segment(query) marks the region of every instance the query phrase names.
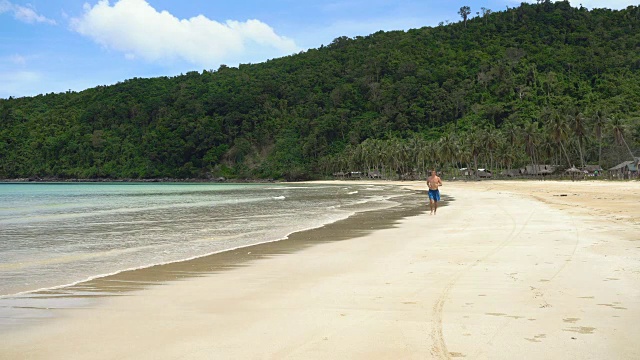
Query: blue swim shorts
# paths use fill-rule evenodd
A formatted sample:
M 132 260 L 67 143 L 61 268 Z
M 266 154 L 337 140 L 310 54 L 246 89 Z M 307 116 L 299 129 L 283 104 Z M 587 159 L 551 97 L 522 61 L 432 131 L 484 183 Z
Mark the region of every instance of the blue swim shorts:
M 435 201 L 440 201 L 440 194 L 439 190 L 429 190 L 428 193 L 429 199 Z

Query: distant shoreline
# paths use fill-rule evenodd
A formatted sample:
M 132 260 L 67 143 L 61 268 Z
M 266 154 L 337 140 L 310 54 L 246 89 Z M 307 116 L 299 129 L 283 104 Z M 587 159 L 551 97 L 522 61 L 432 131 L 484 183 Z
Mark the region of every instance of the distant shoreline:
M 188 178 L 184 179 L 176 178 L 156 178 L 148 179 L 120 178 L 116 179 L 110 178 L 82 179 L 82 178 L 28 177 L 30 178 L 12 178 L 6 179 L 0 178 L 0 183 L 242 183 L 293 183 L 324 182 L 328 181 L 335 182 L 370 182 L 374 183 L 383 182 L 396 182 L 401 183 L 422 182 L 426 179 L 407 179 L 403 180 L 397 179 L 370 179 L 366 178 L 336 179 L 338 178 L 291 181 L 280 179 L 239 179 L 235 178 L 229 179 L 220 177 L 215 179 L 199 178 Z M 603 181 L 628 182 L 638 181 L 638 179 L 610 179 L 606 177 L 590 178 L 585 179 L 581 178 L 571 179 L 570 177 L 550 178 L 528 177 L 478 179 L 471 177 L 467 178 L 463 177 L 457 178 L 443 178 L 447 181 L 460 182 L 512 181 Z

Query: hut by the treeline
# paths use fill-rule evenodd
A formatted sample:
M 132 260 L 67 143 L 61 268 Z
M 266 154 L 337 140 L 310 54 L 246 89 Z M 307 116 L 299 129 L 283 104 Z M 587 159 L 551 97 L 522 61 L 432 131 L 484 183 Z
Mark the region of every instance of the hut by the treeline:
M 635 156 L 634 160 L 625 161 L 613 167 L 608 170 L 611 176 L 615 178 L 622 179 L 629 179 L 638 178 L 639 176 L 640 158 Z
M 534 164 L 536 165 L 528 165 L 521 169 L 521 171 L 520 171 L 522 175 L 542 175 L 544 176 L 553 174 L 557 169 L 558 167 L 554 165 L 553 165 Z
M 470 168 L 462 167 L 464 168 L 460 168 L 459 171 L 461 176 L 469 177 L 474 176 L 474 174 L 473 170 L 469 169 Z
M 574 166 L 571 167 L 565 170 L 565 173 L 570 174 L 572 178 L 572 180 L 575 180 L 577 176 L 582 176 L 586 173 L 584 171 L 579 169 Z

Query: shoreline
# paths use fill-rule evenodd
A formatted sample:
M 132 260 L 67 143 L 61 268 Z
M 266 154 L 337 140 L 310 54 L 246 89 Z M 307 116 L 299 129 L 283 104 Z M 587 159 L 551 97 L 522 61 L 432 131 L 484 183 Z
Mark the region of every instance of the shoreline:
M 639 183 L 603 188 L 602 183 L 578 185 L 566 182 L 445 182 L 441 192 L 456 201 L 439 209 L 437 217 L 427 215 L 424 193 L 413 195 L 416 213 L 409 212 L 392 221 L 388 213 L 368 217 L 368 222 L 351 218 L 361 230 L 343 222 L 344 229 L 316 229 L 315 240 L 299 235 L 309 246 L 292 249 L 286 240 L 262 245 L 264 252 L 236 251 L 247 261 L 240 263 L 229 253 L 229 261 L 202 262 L 204 271 L 198 273 L 196 264 L 179 263 L 165 269 L 165 279 L 137 278 L 141 271 L 94 286 L 114 296 L 101 296 L 96 303 L 56 312 L 56 317 L 36 326 L 3 333 L 4 344 L 0 344 L 0 357 L 44 359 L 76 359 L 274 358 L 437 359 L 472 358 L 637 358 L 640 354 L 634 342 L 640 335 L 634 319 L 640 318 L 640 245 L 637 241 Z M 425 190 L 422 182 L 400 183 L 416 190 Z M 617 207 L 623 213 L 601 214 Z M 592 200 L 594 192 L 607 201 Z M 91 295 L 88 286 L 80 290 Z M 628 198 L 619 193 L 629 191 Z
M 211 179 L 189 178 L 185 179 L 171 178 L 135 179 L 131 178 L 114 179 L 106 178 L 90 179 L 68 178 L 38 178 L 26 178 L 0 179 L 0 184 L 5 183 L 9 184 L 18 183 L 32 183 L 36 184 L 59 183 L 195 183 L 209 183 L 213 184 L 218 183 L 236 183 L 240 184 L 249 183 L 271 183 L 286 182 L 270 179 L 229 179 L 223 178 Z
M 417 193 L 398 196 L 391 200 L 398 203 L 388 208 L 355 212 L 345 218 L 312 228 L 295 231 L 282 238 L 224 250 L 180 260 L 117 271 L 112 273 L 98 275 L 66 284 L 5 295 L 0 295 L 0 318 L 10 318 L 10 314 L 2 314 L 3 301 L 18 302 L 25 301 L 37 311 L 46 309 L 47 314 L 58 309 L 68 308 L 67 304 L 57 302 L 49 303 L 48 299 L 63 296 L 68 299 L 87 298 L 97 298 L 139 290 L 143 290 L 152 284 L 161 284 L 173 281 L 187 279 L 205 274 L 216 273 L 241 266 L 246 266 L 250 262 L 278 254 L 293 253 L 319 243 L 355 238 L 380 229 L 392 227 L 400 219 L 418 214 L 425 210 L 415 200 Z M 0 333 L 7 321 L 0 321 Z M 37 298 L 42 298 L 44 301 L 35 301 L 39 305 L 32 305 Z M 34 316 L 36 320 L 43 316 Z
M 344 202 L 340 201 L 340 205 L 332 206 L 331 209 L 340 208 L 336 213 L 328 212 L 334 215 L 322 217 L 322 222 L 317 218 L 309 222 L 297 222 L 295 226 L 287 226 L 285 231 L 281 231 L 257 238 L 253 236 L 243 243 L 235 244 L 231 243 L 223 246 L 213 246 L 196 251 L 189 252 L 180 256 L 172 256 L 168 259 L 159 257 L 147 257 L 145 261 L 140 261 L 133 264 L 120 264 L 121 266 L 104 267 L 99 270 L 89 269 L 81 273 L 76 271 L 75 276 L 68 276 L 55 279 L 59 281 L 52 281 L 37 283 L 33 281 L 31 286 L 19 284 L 12 287 L 10 281 L 0 290 L 0 299 L 7 297 L 26 296 L 39 292 L 55 290 L 65 288 L 99 278 L 115 275 L 127 271 L 134 271 L 156 266 L 160 266 L 170 263 L 184 262 L 198 258 L 214 255 L 218 253 L 240 249 L 259 244 L 284 240 L 293 233 L 310 230 L 314 228 L 329 225 L 334 222 L 350 217 L 362 211 L 369 211 L 373 209 L 397 206 L 393 198 L 399 196 L 405 196 L 408 191 L 397 191 L 389 190 L 383 202 L 373 201 L 368 210 L 359 205 L 348 206 L 348 201 Z M 261 189 L 288 189 L 298 187 L 307 187 L 300 184 L 289 184 L 279 183 L 272 186 L 267 184 L 193 184 L 194 190 L 204 186 L 208 189 L 214 189 L 220 186 L 257 187 Z M 150 189 L 162 189 L 160 185 L 138 183 L 141 189 L 151 185 Z M 375 184 L 376 189 L 391 189 L 385 184 Z M 59 185 L 64 187 L 69 186 L 73 188 L 74 184 L 64 183 Z M 3 268 L 11 270 L 11 263 Z M 185 223 L 189 223 L 191 219 L 187 217 Z M 11 194 L 11 186 L 6 193 Z M 13 276 L 18 280 L 23 276 Z M 192 184 L 185 185 L 190 189 Z M 208 217 L 203 223 L 209 222 Z M 18 268 L 23 263 L 17 263 Z M 49 185 L 42 185 L 49 189 Z M 283 200 L 277 196 L 276 200 Z M 185 184 L 176 184 L 181 187 Z

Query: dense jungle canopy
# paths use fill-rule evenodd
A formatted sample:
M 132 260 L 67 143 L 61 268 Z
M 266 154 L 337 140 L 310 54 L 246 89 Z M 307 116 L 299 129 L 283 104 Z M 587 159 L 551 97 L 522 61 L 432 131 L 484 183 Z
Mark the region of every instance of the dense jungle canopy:
M 189 73 L 175 77 L 135 78 L 110 86 L 101 86 L 81 91 L 0 100 L 0 178 L 48 177 L 69 178 L 205 178 L 209 177 L 299 179 L 324 177 L 339 171 L 379 171 L 388 176 L 423 173 L 429 168 L 483 167 L 496 170 L 543 163 L 567 167 L 599 164 L 606 168 L 640 155 L 640 7 L 631 6 L 624 10 L 573 8 L 568 3 L 545 0 L 501 11 L 461 8 L 461 21 L 406 31 L 379 32 L 356 38 L 339 37 L 327 46 L 264 62 Z

